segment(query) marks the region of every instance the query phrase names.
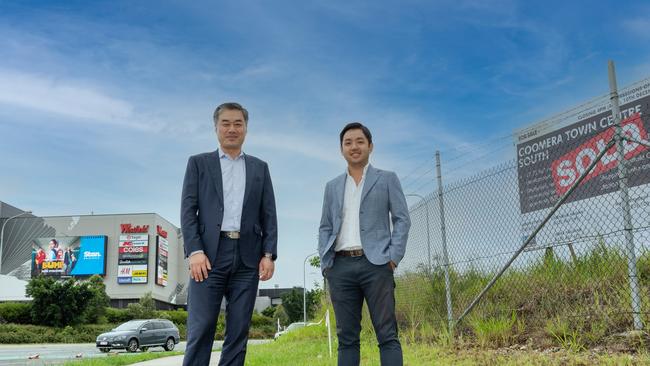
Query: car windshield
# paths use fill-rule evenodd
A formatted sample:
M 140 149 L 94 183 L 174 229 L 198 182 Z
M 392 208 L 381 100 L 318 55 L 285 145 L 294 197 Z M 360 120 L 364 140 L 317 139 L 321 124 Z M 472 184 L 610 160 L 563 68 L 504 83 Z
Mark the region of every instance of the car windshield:
M 120 325 L 113 330 L 118 331 L 123 331 L 136 330 L 145 322 L 143 321 L 130 321 Z

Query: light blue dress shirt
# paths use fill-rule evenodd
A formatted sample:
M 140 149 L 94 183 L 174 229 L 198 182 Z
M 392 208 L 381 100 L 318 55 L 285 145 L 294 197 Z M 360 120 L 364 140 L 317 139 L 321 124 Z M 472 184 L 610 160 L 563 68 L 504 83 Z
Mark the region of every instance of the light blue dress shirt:
M 223 231 L 240 231 L 241 218 L 242 214 L 246 178 L 245 157 L 243 151 L 234 159 L 220 150 L 220 158 L 222 177 L 224 205 L 224 214 L 221 229 Z
M 240 231 L 241 220 L 245 190 L 246 175 L 245 156 L 242 151 L 234 160 L 220 148 L 219 153 L 222 176 L 224 205 L 224 214 L 221 227 L 221 231 Z M 191 253 L 190 256 L 199 253 L 204 253 L 203 250 L 198 250 Z

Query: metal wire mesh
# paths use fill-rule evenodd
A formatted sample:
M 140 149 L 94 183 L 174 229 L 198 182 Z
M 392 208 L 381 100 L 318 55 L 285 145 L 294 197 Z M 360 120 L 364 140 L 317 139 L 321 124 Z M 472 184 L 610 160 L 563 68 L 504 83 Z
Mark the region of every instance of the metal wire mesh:
M 635 314 L 642 323 L 648 322 L 650 308 L 650 148 L 632 141 L 623 141 L 626 171 L 622 176 L 617 161 L 617 145 L 609 149 L 524 249 L 512 260 L 523 244 L 596 156 L 615 135 L 615 127 L 607 117 L 610 110 L 598 110 L 605 119 L 593 117 L 597 124 L 585 123 L 582 130 L 575 132 L 576 125 L 568 125 L 556 131 L 556 135 L 565 136 L 564 143 L 553 144 L 529 166 L 522 164 L 521 154 L 514 160 L 507 161 L 462 180 L 443 186 L 441 197 L 434 191 L 421 198 L 412 197 L 410 209 L 412 224 L 406 255 L 397 272 L 398 319 L 408 328 L 426 322 L 436 325 L 448 323 L 445 299 L 444 269 L 449 270 L 452 320 L 456 321 L 468 308 L 495 275 L 506 268 L 476 305 L 458 325 L 460 332 L 476 332 L 477 325 L 489 319 L 509 320 L 518 327 L 517 337 L 524 338 L 540 332 L 548 334 L 561 327 L 582 331 L 590 337 L 582 343 L 593 344 L 601 342 L 607 335 L 640 327 L 635 322 Z M 647 142 L 650 128 L 650 96 L 626 103 L 622 94 L 623 136 Z M 629 194 L 626 200 L 619 183 L 625 179 Z M 625 225 L 625 200 L 629 205 L 630 221 Z M 445 222 L 441 221 L 439 205 L 443 198 Z M 448 266 L 444 260 L 443 245 L 448 249 Z M 442 239 L 443 224 L 446 231 L 446 244 Z M 594 105 L 603 104 L 603 100 L 595 100 Z M 558 120 L 550 124 L 557 129 Z

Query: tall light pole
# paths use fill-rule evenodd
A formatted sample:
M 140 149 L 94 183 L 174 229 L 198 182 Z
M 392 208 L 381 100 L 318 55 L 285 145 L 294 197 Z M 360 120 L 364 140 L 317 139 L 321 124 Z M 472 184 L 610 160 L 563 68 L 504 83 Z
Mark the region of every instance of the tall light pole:
M 307 260 L 311 257 L 318 254 L 318 252 L 314 252 L 305 257 L 303 264 L 303 308 L 304 322 L 306 326 L 307 321 L 307 317 L 306 298 L 306 268 L 305 270 Z
M 11 220 L 20 216 L 33 213 L 30 211 L 26 211 L 10 217 L 3 223 L 1 230 L 0 228 L 0 274 L 2 274 L 2 259 L 3 247 L 4 229 L 6 224 Z
M 426 224 L 427 237 L 428 263 L 428 273 L 430 274 L 432 270 L 431 259 L 431 245 L 430 241 L 429 212 L 429 207 L 428 203 L 423 196 L 420 195 L 415 193 L 407 193 L 409 194 L 405 194 L 405 196 L 418 197 L 422 201 L 425 206 Z

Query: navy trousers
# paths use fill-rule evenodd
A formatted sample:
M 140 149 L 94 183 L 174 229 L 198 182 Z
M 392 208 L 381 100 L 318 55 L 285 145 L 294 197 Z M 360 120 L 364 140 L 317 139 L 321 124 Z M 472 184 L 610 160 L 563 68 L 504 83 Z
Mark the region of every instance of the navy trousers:
M 208 366 L 213 346 L 217 320 L 221 305 L 224 295 L 227 302 L 226 309 L 226 316 L 225 337 L 219 364 L 225 366 L 244 365 L 249 328 L 257 294 L 259 279 L 258 269 L 246 267 L 239 258 L 238 241 L 226 238 L 221 238 L 216 262 L 212 266 L 207 278 L 202 282 L 197 282 L 191 279 L 189 285 L 188 296 L 187 344 L 183 362 L 183 366 Z
M 395 313 L 394 281 L 393 272 L 389 265 L 375 265 L 368 261 L 365 256 L 353 257 L 336 256 L 333 267 L 327 270 L 325 274 L 329 283 L 331 298 L 336 318 L 336 324 L 338 340 L 338 366 L 358 366 L 360 362 L 360 338 L 362 311 L 362 306 L 365 298 L 376 335 L 380 352 L 381 366 L 401 366 L 403 362 L 402 348 L 398 338 L 398 331 Z

